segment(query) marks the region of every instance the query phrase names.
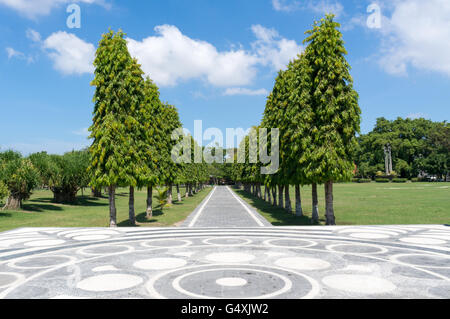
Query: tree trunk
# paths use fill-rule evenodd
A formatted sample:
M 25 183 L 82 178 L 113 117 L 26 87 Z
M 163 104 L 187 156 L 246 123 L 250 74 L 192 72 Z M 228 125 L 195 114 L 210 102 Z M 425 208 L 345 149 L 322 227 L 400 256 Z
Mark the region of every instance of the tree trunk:
M 7 200 L 6 204 L 3 208 L 3 210 L 21 210 L 22 205 L 22 201 L 20 197 L 15 197 L 17 196 L 10 195 Z
M 268 203 L 272 203 L 271 192 L 270 188 L 266 186 L 265 187 L 265 188 L 267 192 L 268 198 L 267 202 L 268 200 Z
M 330 181 L 325 183 L 325 188 L 326 208 L 326 225 L 336 225 L 334 212 L 333 201 L 333 183 L 334 182 Z
M 277 206 L 277 189 L 275 185 L 273 188 L 272 186 L 273 204 L 272 202 L 273 206 Z
M 136 225 L 136 221 L 134 204 L 135 200 L 134 195 L 134 187 L 132 186 L 130 186 L 129 191 L 129 220 L 131 225 Z
M 182 200 L 182 198 L 180 190 L 180 186 L 181 185 L 177 184 L 176 183 L 177 195 L 178 202 L 181 202 Z
M 266 203 L 267 199 L 267 187 L 264 186 L 264 195 L 263 199 Z
M 57 188 L 51 188 L 51 189 L 53 193 L 53 200 L 55 203 L 66 204 L 72 204 L 76 202 L 76 195 L 78 191 L 79 190 L 73 189 L 72 190 Z
M 300 217 L 303 216 L 303 213 L 301 199 L 301 190 L 300 185 L 295 185 L 295 192 L 296 210 L 296 216 Z
M 318 205 L 317 188 L 317 184 L 313 183 L 315 184 L 312 184 L 312 222 L 317 224 L 318 222 L 319 224 L 319 214 Z
M 278 185 L 278 205 L 280 208 L 284 208 L 283 205 L 283 187 L 284 189 L 283 185 Z
M 93 187 L 91 188 L 92 192 L 92 196 L 96 198 L 98 198 L 102 196 L 102 192 L 101 188 L 97 188 L 99 189 Z
M 258 183 L 257 186 L 258 198 L 262 199 L 262 194 L 261 183 Z
M 117 227 L 117 215 L 115 203 L 115 186 L 109 186 L 108 190 L 109 194 L 109 199 L 110 219 L 110 227 Z
M 173 201 L 172 190 L 172 184 L 170 184 L 166 187 L 168 188 L 167 195 L 167 203 L 168 205 L 172 205 Z
M 185 185 L 185 197 L 188 198 L 189 198 L 189 185 L 187 182 Z
M 292 214 L 292 207 L 291 203 L 289 190 L 290 186 L 291 185 L 286 185 L 285 188 L 285 208 L 288 212 Z
M 147 205 L 146 214 L 146 218 L 149 219 L 153 217 L 153 211 L 152 207 L 153 199 L 153 188 L 152 186 L 148 186 L 147 189 Z

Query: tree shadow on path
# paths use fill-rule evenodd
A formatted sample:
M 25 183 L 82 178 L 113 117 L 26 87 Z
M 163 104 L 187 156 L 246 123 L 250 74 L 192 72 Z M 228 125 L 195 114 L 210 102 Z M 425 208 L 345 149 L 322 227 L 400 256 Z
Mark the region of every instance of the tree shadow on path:
M 269 203 L 242 190 L 236 189 L 233 190 L 242 197 L 247 200 L 247 203 L 256 208 L 261 212 L 268 215 L 272 218 L 272 226 L 310 226 L 317 225 L 312 223 L 312 219 L 307 216 L 298 217 L 293 214 L 286 213 L 288 212 L 281 207 L 276 207 Z M 325 222 L 321 218 L 320 222 Z

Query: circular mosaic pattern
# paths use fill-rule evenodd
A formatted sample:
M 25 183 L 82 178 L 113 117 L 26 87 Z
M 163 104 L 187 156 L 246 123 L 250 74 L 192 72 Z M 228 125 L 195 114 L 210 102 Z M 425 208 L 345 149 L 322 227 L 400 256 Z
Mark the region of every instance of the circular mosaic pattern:
M 362 275 L 333 275 L 325 277 L 322 281 L 328 286 L 335 289 L 341 290 L 352 293 L 363 294 L 376 294 L 389 293 L 395 290 L 396 286 L 389 281 L 385 279 L 372 276 Z
M 138 285 L 142 283 L 143 279 L 139 277 L 126 274 L 108 274 L 106 275 L 101 275 L 87 278 L 81 281 L 77 284 L 77 288 L 88 291 L 99 292 L 104 292 L 115 291 L 119 290 L 128 289 Z
M 442 226 L 429 226 L 345 227 L 310 227 L 227 229 L 133 229 L 41 229 L 0 234 L 0 242 L 7 250 L 0 251 L 0 298 L 65 298 L 119 298 L 170 298 L 181 299 L 204 298 L 256 299 L 277 298 L 283 299 L 320 298 L 448 298 L 450 267 L 449 244 L 450 228 Z

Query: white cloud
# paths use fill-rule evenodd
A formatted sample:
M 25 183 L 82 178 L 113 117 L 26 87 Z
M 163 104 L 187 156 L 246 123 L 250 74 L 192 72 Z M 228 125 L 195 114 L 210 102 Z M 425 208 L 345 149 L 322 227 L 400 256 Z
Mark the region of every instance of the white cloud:
M 29 63 L 33 63 L 34 61 L 34 60 L 32 56 L 28 56 L 21 52 L 14 49 L 10 47 L 7 47 L 6 50 L 8 57 L 8 59 L 16 58 L 22 60 L 26 60 L 28 64 Z
M 86 73 L 93 73 L 94 69 L 93 63 L 95 56 L 95 52 L 96 50 L 93 44 L 84 41 L 73 34 L 70 34 L 63 31 L 59 31 L 49 36 L 43 43 L 43 47 L 53 62 L 55 69 L 67 75 L 75 74 L 80 75 Z
M 388 73 L 396 75 L 407 75 L 409 66 L 417 69 L 442 73 L 450 76 L 450 1 L 446 0 L 430 0 L 426 1 L 416 0 L 399 0 L 392 3 L 393 11 L 391 17 L 385 20 L 380 31 L 384 38 L 382 48 L 382 56 L 379 61 L 381 65 Z
M 155 28 L 157 35 L 146 38 L 141 41 L 137 41 L 132 39 L 128 39 L 128 46 L 131 54 L 137 58 L 143 69 L 158 85 L 165 86 L 171 86 L 176 85 L 179 81 L 197 78 L 203 78 L 212 84 L 218 86 L 245 85 L 249 84 L 255 76 L 257 71 L 255 65 L 257 61 L 257 57 L 242 50 L 236 50 L 220 52 L 211 44 L 207 42 L 199 40 L 195 40 L 183 35 L 177 27 L 169 25 L 162 25 Z
M 90 134 L 91 133 L 87 130 L 90 128 L 84 128 L 71 132 L 75 135 L 85 137 L 87 138 Z
M 26 33 L 26 37 L 32 41 L 35 42 L 41 42 L 41 37 L 40 33 L 32 29 L 27 29 Z
M 6 51 L 8 55 L 9 60 L 10 59 L 16 57 L 22 57 L 23 59 L 24 55 L 22 52 L 18 51 L 17 51 L 14 49 L 10 47 L 9 47 L 5 49 L 7 50 Z
M 265 89 L 252 90 L 247 88 L 227 88 L 223 95 L 228 96 L 240 95 L 257 96 L 261 95 L 262 96 L 268 96 L 269 94 L 269 92 Z
M 322 14 L 334 13 L 338 17 L 342 15 L 344 11 L 344 7 L 339 1 L 333 0 L 309 0 L 305 1 L 287 0 L 272 0 L 273 8 L 277 11 L 282 11 L 289 12 L 297 10 L 307 10 Z
M 298 1 L 282 0 L 272 0 L 272 4 L 275 10 L 278 11 L 285 11 L 287 12 L 295 10 L 299 5 Z
M 339 2 L 337 1 L 323 0 L 316 1 L 318 0 L 314 1 L 309 1 L 308 4 L 309 9 L 317 13 L 324 14 L 328 14 L 332 13 L 333 14 L 337 17 L 339 17 L 344 13 L 344 9 L 343 5 Z
M 8 7 L 18 12 L 28 18 L 35 19 L 36 17 L 49 15 L 52 10 L 65 4 L 75 3 L 98 4 L 106 7 L 110 7 L 105 0 L 0 0 L 0 4 Z
M 144 72 L 149 76 L 160 86 L 173 86 L 182 81 L 197 79 L 203 80 L 214 86 L 221 87 L 239 87 L 251 84 L 255 78 L 261 66 L 268 66 L 277 71 L 285 68 L 287 64 L 301 52 L 302 47 L 293 40 L 289 40 L 281 37 L 276 30 L 268 29 L 258 25 L 251 27 L 257 39 L 251 45 L 251 50 L 245 50 L 241 47 L 224 51 L 220 51 L 213 45 L 205 41 L 193 39 L 183 34 L 176 26 L 163 25 L 155 27 L 156 35 L 148 37 L 140 41 L 128 38 L 128 48 L 132 56 L 137 58 Z M 64 74 L 79 74 L 90 73 L 94 71 L 93 62 L 95 55 L 95 46 L 79 38 L 75 35 L 60 31 L 54 33 L 42 42 L 42 47 L 52 60 L 54 64 L 54 68 Z M 26 35 L 33 40 L 37 41 L 40 37 L 39 33 L 30 31 Z
M 276 30 L 266 28 L 260 25 L 252 25 L 252 30 L 258 40 L 251 44 L 257 54 L 261 63 L 264 65 L 271 65 L 276 70 L 285 69 L 290 60 L 296 58 L 298 54 L 300 54 L 303 48 L 293 40 L 288 40 L 284 38 L 281 38 Z

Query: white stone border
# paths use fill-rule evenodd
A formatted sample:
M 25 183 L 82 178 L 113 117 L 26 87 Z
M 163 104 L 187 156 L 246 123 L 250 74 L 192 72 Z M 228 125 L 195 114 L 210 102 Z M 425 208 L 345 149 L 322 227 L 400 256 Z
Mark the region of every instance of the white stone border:
M 265 226 L 260 219 L 258 219 L 255 215 L 242 201 L 227 185 L 226 187 L 237 201 L 244 207 L 247 212 L 255 221 L 258 225 L 258 226 L 263 227 Z

